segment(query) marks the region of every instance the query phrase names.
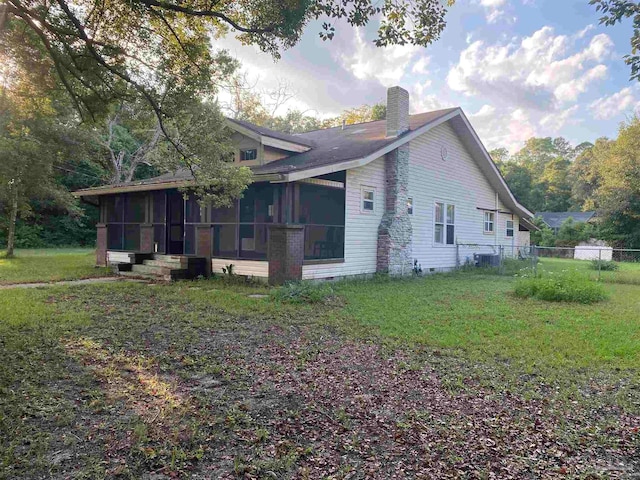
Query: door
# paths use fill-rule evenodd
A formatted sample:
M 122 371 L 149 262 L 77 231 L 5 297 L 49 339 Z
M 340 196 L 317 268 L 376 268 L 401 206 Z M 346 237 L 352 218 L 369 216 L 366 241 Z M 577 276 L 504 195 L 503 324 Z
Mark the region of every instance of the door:
M 167 237 L 167 254 L 184 254 L 184 201 L 182 195 L 176 191 L 169 191 L 167 197 L 167 222 L 168 228 Z

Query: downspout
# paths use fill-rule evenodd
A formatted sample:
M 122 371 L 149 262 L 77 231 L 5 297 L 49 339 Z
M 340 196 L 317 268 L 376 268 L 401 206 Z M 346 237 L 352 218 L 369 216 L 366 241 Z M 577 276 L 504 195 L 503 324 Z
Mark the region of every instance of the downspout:
M 495 216 L 494 237 L 494 244 L 498 246 L 498 237 L 499 221 L 499 217 L 500 213 L 499 210 L 499 197 L 497 191 L 495 194 Z

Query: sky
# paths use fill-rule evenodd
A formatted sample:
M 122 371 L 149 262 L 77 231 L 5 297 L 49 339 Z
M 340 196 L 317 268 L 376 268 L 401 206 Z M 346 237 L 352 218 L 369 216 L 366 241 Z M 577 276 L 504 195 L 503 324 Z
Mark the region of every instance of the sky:
M 529 137 L 564 137 L 575 145 L 605 136 L 614 138 L 620 123 L 631 116 L 640 106 L 640 81 L 629 81 L 630 71 L 623 58 L 630 51 L 631 23 L 627 22 L 611 27 L 599 26 L 599 15 L 587 0 L 457 0 L 447 15 L 447 25 L 440 39 L 429 47 L 403 46 L 377 48 L 372 42 L 377 24 L 356 28 L 338 23 L 333 41 L 322 41 L 319 36 L 320 23 L 309 23 L 300 42 L 294 47 L 283 52 L 279 61 L 255 47 L 241 45 L 232 35 L 215 41 L 214 46 L 226 49 L 242 63 L 244 72 L 258 91 L 268 92 L 284 82 L 295 96 L 281 108 L 279 113 L 285 113 L 288 108 L 299 109 L 320 117 L 336 116 L 344 109 L 385 101 L 387 87 L 399 85 L 409 91 L 412 114 L 456 105 L 462 108 L 488 149 L 504 147 L 515 153 Z

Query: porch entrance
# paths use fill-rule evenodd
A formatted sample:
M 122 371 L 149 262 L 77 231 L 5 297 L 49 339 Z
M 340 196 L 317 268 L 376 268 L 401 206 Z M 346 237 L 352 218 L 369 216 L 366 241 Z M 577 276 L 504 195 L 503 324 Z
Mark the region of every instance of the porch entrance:
M 184 254 L 184 200 L 181 193 L 174 190 L 167 191 L 166 211 L 167 225 L 167 254 L 180 255 Z

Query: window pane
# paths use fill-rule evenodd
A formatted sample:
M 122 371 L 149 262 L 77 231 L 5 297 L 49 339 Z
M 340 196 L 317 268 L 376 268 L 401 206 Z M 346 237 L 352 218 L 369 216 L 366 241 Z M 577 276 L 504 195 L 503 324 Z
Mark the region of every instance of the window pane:
M 455 223 L 455 206 L 453 205 L 447 205 L 447 224 L 451 224 Z
M 307 184 L 300 184 L 299 189 L 299 200 L 298 219 L 299 223 L 307 224 L 330 225 L 344 225 L 345 197 L 345 190 Z
M 266 244 L 266 236 L 264 240 L 262 240 L 263 230 L 265 228 L 256 228 L 259 226 L 253 225 L 240 225 L 239 230 L 239 258 L 258 259 L 266 258 L 266 248 L 264 248 L 263 243 Z M 266 229 L 263 234 L 266 235 Z
M 447 234 L 446 243 L 449 245 L 453 245 L 455 240 L 454 237 L 454 229 L 455 229 L 454 225 L 447 225 L 447 230 L 446 228 Z
M 236 219 L 237 211 L 237 202 L 234 202 L 234 204 L 232 207 L 226 208 L 211 209 L 211 223 L 234 223 L 238 220 Z
M 201 209 L 200 205 L 197 201 L 195 196 L 190 196 L 186 202 L 186 210 L 185 223 L 201 223 Z
M 109 224 L 107 227 L 107 248 L 115 250 L 122 250 L 123 248 L 122 238 L 123 230 L 122 224 Z
M 253 160 L 257 159 L 257 149 L 247 149 L 245 150 L 241 150 L 240 153 L 240 158 L 242 161 L 246 161 Z
M 363 209 L 367 211 L 373 211 L 374 209 L 374 203 L 370 201 L 366 200 L 363 203 Z
M 441 244 L 444 243 L 443 240 L 443 228 L 444 228 L 442 224 L 438 224 L 436 225 L 435 226 L 435 234 L 434 239 L 435 243 Z
M 365 190 L 364 193 L 364 199 L 367 200 L 373 201 L 374 199 L 374 192 L 369 190 Z
M 407 213 L 410 215 L 414 214 L 413 213 L 413 200 L 410 196 L 407 200 Z
M 307 226 L 305 229 L 305 259 L 325 259 L 344 258 L 344 227 L 324 226 Z
M 140 249 L 140 225 L 134 224 L 129 225 L 125 225 L 124 228 L 125 235 L 124 242 L 124 250 L 132 251 L 136 251 Z
M 146 195 L 142 194 L 130 194 L 125 197 L 125 223 L 144 223 L 145 221 Z
M 166 205 L 165 201 L 166 199 L 166 195 L 164 191 L 158 192 L 153 192 L 153 223 L 164 223 L 166 215 Z
M 107 215 L 107 222 L 112 223 L 119 223 L 123 221 L 123 197 L 120 195 L 116 196 L 108 197 L 106 201 Z
M 444 205 L 441 203 L 436 203 L 435 206 L 435 222 L 440 223 L 444 223 Z
M 196 245 L 195 244 L 195 225 L 185 225 L 184 230 L 184 254 L 191 255 L 195 254 Z
M 237 255 L 236 248 L 236 235 L 237 229 L 235 225 L 213 225 L 213 255 L 221 257 L 234 257 Z

